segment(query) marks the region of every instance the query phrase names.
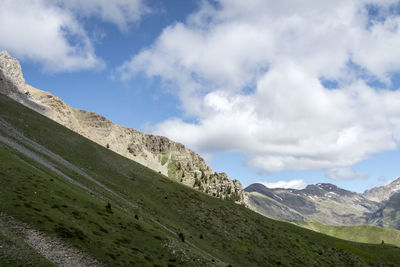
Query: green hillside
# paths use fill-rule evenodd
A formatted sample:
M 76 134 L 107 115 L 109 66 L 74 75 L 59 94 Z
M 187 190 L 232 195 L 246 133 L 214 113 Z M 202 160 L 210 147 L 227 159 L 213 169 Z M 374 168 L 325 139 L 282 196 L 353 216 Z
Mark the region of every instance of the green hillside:
M 110 266 L 219 266 L 228 264 L 236 266 L 396 266 L 400 261 L 400 248 L 388 244 L 380 245 L 355 243 L 334 238 L 288 223 L 271 220 L 235 203 L 212 197 L 170 180 L 163 176 L 90 141 L 58 124 L 28 109 L 0 94 L 0 211 L 51 235 L 55 235 Z M 22 265 L 20 261 L 0 248 L 0 266 Z M 44 259 L 30 251 L 26 256 L 33 255 L 38 265 L 48 265 Z
M 328 235 L 347 240 L 358 242 L 368 243 L 373 244 L 381 244 L 383 240 L 384 243 L 391 244 L 396 246 L 400 246 L 400 231 L 395 229 L 384 228 L 373 226 L 359 225 L 361 226 L 336 226 L 324 225 L 319 223 L 313 222 L 296 222 L 297 225 Z

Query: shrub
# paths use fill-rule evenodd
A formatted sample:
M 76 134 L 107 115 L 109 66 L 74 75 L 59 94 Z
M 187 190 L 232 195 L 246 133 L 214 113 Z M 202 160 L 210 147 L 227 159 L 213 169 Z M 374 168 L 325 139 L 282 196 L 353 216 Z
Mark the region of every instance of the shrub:
M 108 202 L 106 206 L 105 205 L 107 212 L 112 213 L 113 213 L 112 210 L 112 208 L 110 202 Z
M 180 232 L 178 235 L 180 240 L 183 242 L 185 242 L 185 239 L 183 233 Z

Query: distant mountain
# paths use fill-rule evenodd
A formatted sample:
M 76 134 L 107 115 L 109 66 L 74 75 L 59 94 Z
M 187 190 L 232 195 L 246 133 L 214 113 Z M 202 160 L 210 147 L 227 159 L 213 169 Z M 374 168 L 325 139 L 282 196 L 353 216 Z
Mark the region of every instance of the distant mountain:
M 97 143 L 117 153 L 167 176 L 172 179 L 216 197 L 231 199 L 243 203 L 243 191 L 241 183 L 237 180 L 232 180 L 224 173 L 216 173 L 207 165 L 202 157 L 179 143 L 172 141 L 165 137 L 148 134 L 126 127 L 115 124 L 101 115 L 83 110 L 74 109 L 66 104 L 59 98 L 49 93 L 35 88 L 25 83 L 19 62 L 4 50 L 0 54 L 0 93 L 5 94 L 20 103 Z
M 391 197 L 387 200 L 382 202 L 382 207 L 373 214 L 369 219 L 368 224 L 375 225 L 382 227 L 400 229 L 400 191 L 391 195 Z
M 362 194 L 357 193 L 342 189 L 332 184 L 326 183 L 321 183 L 314 185 L 309 185 L 303 190 L 276 188 L 272 189 L 260 184 L 253 184 L 245 188 L 246 195 L 245 197 L 247 205 L 252 209 L 268 217 L 283 220 L 294 220 L 311 221 L 331 225 L 373 225 L 400 229 L 400 178 L 388 185 L 371 189 Z
M 378 202 L 386 201 L 387 200 L 394 194 L 400 191 L 400 178 L 399 178 L 387 185 L 373 188 L 369 190 L 366 190 L 363 194 L 363 196 L 370 200 Z

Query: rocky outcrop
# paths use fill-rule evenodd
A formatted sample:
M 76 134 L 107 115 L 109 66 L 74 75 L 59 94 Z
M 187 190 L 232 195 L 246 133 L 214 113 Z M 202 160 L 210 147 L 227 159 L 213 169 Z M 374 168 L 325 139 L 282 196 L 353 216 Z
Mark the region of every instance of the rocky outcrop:
M 117 153 L 140 163 L 179 182 L 216 197 L 232 200 L 243 203 L 243 190 L 239 181 L 229 179 L 225 173 L 216 173 L 207 165 L 202 157 L 179 143 L 172 141 L 165 137 L 148 134 L 126 127 L 115 124 L 97 113 L 74 109 L 52 94 L 35 88 L 25 83 L 20 65 L 16 59 L 11 57 L 7 52 L 3 51 L 0 55 L 0 92 L 61 124 L 95 142 L 112 150 Z

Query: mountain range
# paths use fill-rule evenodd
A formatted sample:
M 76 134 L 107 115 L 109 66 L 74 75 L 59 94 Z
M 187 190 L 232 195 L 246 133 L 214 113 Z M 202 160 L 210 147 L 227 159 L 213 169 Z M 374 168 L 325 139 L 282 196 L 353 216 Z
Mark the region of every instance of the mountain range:
M 250 208 L 268 217 L 276 219 L 294 221 L 310 221 L 317 222 L 329 225 L 371 225 L 389 228 L 400 229 L 400 177 L 389 184 L 384 186 L 376 187 L 361 194 L 342 189 L 332 184 L 326 183 L 321 183 L 314 185 L 309 185 L 304 189 L 298 190 L 294 189 L 274 188 L 268 188 L 262 184 L 258 183 L 252 184 L 245 188 L 246 196 L 246 202 Z

